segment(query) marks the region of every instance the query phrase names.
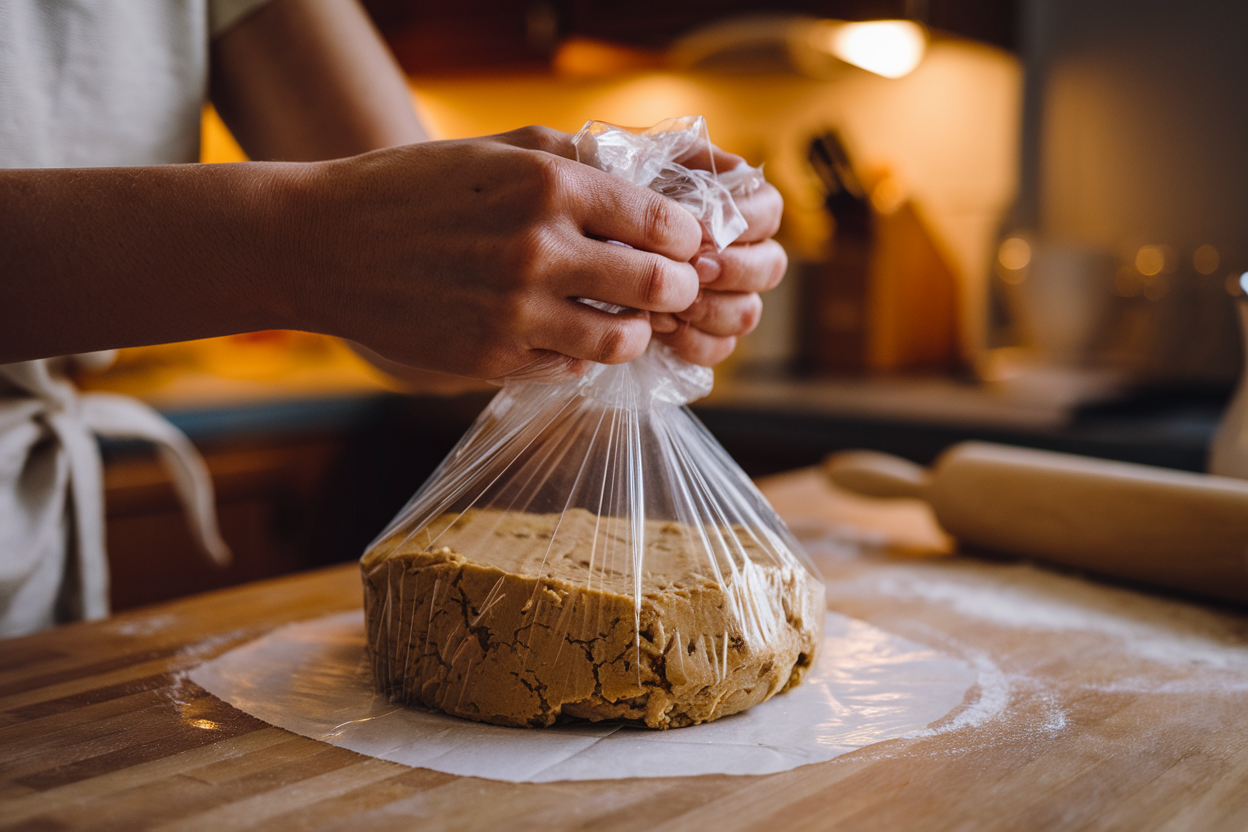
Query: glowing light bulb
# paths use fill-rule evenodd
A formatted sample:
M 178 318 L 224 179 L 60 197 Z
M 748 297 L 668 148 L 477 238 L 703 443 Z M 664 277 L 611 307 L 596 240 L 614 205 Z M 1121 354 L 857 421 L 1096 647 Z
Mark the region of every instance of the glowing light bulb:
M 1208 275 L 1217 270 L 1220 264 L 1220 254 L 1214 246 L 1206 244 L 1196 249 L 1193 255 L 1193 265 L 1196 271 L 1203 275 Z
M 1031 251 L 1028 242 L 1020 237 L 1009 237 L 1001 243 L 998 254 L 999 263 L 1006 269 L 1017 270 L 1025 268 L 1029 264 L 1031 257 Z
M 898 20 L 851 22 L 820 21 L 813 34 L 817 46 L 843 61 L 887 78 L 900 78 L 914 70 L 922 59 L 926 46 L 926 36 L 922 27 L 910 21 Z
M 870 200 L 873 206 L 879 213 L 887 215 L 896 212 L 906 200 L 906 192 L 898 179 L 890 176 L 885 178 L 876 185 L 871 192 Z
M 1138 271 L 1145 276 L 1154 276 L 1161 272 L 1165 265 L 1165 254 L 1158 246 L 1147 245 L 1142 247 L 1136 252 L 1135 264 Z

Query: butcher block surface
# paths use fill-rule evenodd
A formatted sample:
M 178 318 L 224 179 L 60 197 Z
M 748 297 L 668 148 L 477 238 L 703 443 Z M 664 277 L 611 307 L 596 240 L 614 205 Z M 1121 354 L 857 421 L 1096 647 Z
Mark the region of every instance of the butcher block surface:
M 882 504 L 833 490 L 811 469 L 767 479 L 763 488 L 808 547 L 828 581 L 831 608 L 969 662 L 981 676 L 961 708 L 917 736 L 871 745 L 836 759 L 774 775 L 516 784 L 456 776 L 373 759 L 274 728 L 215 699 L 185 678 L 188 670 L 279 625 L 361 607 L 358 567 L 350 564 L 214 592 L 0 643 L 0 829 L 388 829 L 832 829 L 1131 829 L 1248 830 L 1248 617 L 1236 610 L 1094 581 L 1022 563 L 983 560 L 953 553 L 919 503 Z

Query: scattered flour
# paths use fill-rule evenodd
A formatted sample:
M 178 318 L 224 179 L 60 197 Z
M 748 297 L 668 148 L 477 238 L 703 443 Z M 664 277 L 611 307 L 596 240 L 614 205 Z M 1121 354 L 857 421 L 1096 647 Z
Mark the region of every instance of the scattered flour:
M 1086 632 L 1117 638 L 1125 650 L 1140 658 L 1172 666 L 1199 665 L 1221 670 L 1248 670 L 1248 639 L 1243 628 L 1232 623 L 1225 615 L 1190 604 L 1053 573 L 1028 565 L 997 565 L 960 562 L 883 567 L 834 586 L 830 591 L 842 596 L 866 593 L 904 599 L 918 599 L 946 605 L 963 615 L 1007 627 L 1047 632 Z
M 1048 733 L 1055 733 L 1064 729 L 1067 724 L 1067 719 L 1065 711 L 1061 707 L 1055 695 L 1049 694 L 1046 697 L 1046 720 L 1041 727 Z
M 978 673 L 978 698 L 960 711 L 954 713 L 952 717 L 921 730 L 904 735 L 908 738 L 935 736 L 978 726 L 1000 715 L 1009 705 L 1012 698 L 1011 685 L 1005 674 L 985 655 L 963 656 Z
M 104 626 L 111 629 L 122 636 L 141 637 L 150 635 L 160 632 L 173 625 L 176 620 L 173 615 L 156 615 L 116 619 L 106 622 Z
M 906 753 L 964 754 L 999 744 L 1046 742 L 1068 730 L 1086 695 L 1093 692 L 1154 695 L 1176 694 L 1238 697 L 1248 692 L 1248 619 L 1238 614 L 1056 572 L 1028 564 L 1003 564 L 966 558 L 898 559 L 880 555 L 878 546 L 841 528 L 810 526 L 799 531 L 800 540 L 828 576 L 828 596 L 833 610 L 845 602 L 897 601 L 944 607 L 987 627 L 957 635 L 931 625 L 922 614 L 898 622 L 896 615 L 914 607 L 881 606 L 905 635 L 967 661 L 978 673 L 978 684 L 959 711 L 907 737 L 924 738 L 958 734 L 955 743 L 923 744 Z M 1025 643 L 1027 632 L 1053 643 L 1051 634 L 1096 637 L 1121 658 L 1098 662 L 1092 672 L 1081 671 L 1076 678 L 1041 657 L 1050 653 L 988 648 L 988 644 Z M 998 637 L 1004 629 L 1020 634 L 1004 641 Z M 881 748 L 880 754 L 898 753 Z

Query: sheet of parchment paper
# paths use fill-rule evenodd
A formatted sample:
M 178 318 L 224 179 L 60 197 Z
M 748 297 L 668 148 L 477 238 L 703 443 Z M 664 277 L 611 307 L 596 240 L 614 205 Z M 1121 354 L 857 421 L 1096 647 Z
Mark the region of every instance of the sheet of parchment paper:
M 825 640 L 818 664 L 802 685 L 745 712 L 702 725 L 663 731 L 593 723 L 524 730 L 476 723 L 437 713 L 396 706 L 373 693 L 364 654 L 363 613 L 355 611 L 288 625 L 192 670 L 190 680 L 238 709 L 286 730 L 384 760 L 455 774 L 518 782 L 685 776 L 709 774 L 768 774 L 827 760 L 865 746 L 921 730 L 959 706 L 978 679 L 975 670 L 966 663 L 842 615 L 828 612 Z

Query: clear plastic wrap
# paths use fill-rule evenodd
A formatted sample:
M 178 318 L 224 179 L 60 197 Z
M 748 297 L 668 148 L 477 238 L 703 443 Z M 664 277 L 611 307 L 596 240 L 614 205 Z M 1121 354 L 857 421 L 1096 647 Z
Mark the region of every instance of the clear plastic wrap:
M 436 708 L 455 715 L 505 725 L 544 727 L 560 721 L 619 719 L 658 728 L 689 726 L 743 710 L 797 684 L 814 662 L 824 620 L 824 590 L 810 561 L 765 498 L 684 404 L 709 393 L 713 375 L 653 341 L 644 355 L 624 365 L 594 365 L 584 376 L 561 383 L 511 379 L 421 489 L 369 548 L 362 560 L 368 641 L 375 687 L 396 702 Z M 640 133 L 592 121 L 575 137 L 581 161 L 666 194 L 695 213 L 715 247 L 726 246 L 746 228 L 731 194 L 754 186 L 761 174 L 747 167 L 718 175 L 679 164 L 711 148 L 702 118 L 673 119 Z

